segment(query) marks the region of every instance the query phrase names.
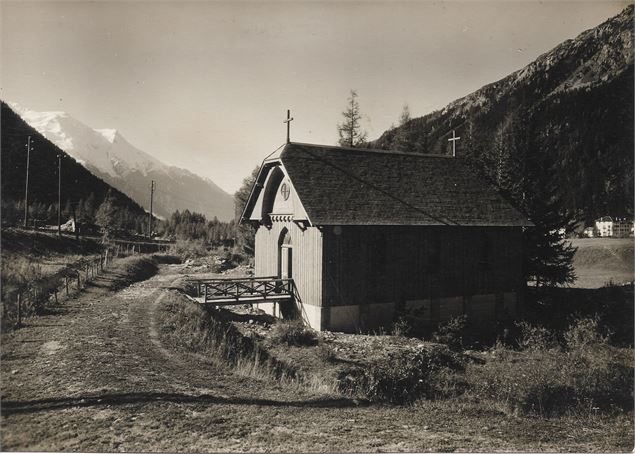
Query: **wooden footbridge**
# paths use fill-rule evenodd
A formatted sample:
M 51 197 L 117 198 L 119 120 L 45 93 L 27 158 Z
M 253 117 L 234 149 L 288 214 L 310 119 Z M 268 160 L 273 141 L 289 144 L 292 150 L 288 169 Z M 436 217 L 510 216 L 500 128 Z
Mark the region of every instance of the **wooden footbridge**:
M 197 291 L 197 296 L 201 299 L 200 303 L 219 306 L 226 305 L 236 305 L 260 302 L 277 302 L 293 298 L 295 289 L 293 279 L 273 277 L 251 277 L 253 278 L 199 279 L 192 279 L 189 281 L 196 285 Z

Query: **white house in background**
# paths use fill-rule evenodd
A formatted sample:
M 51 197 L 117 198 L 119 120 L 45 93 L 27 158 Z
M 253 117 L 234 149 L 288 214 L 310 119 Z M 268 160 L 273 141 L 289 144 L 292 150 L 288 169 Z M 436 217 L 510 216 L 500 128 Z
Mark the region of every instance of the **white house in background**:
M 599 237 L 626 237 L 633 236 L 634 228 L 634 221 L 624 218 L 622 219 L 618 218 L 614 219 L 609 216 L 604 216 L 595 221 L 595 228 Z

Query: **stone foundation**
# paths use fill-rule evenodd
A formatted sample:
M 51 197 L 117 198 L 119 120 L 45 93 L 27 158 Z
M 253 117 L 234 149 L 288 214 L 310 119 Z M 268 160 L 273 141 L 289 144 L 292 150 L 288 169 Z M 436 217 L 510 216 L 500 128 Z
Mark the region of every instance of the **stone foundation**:
M 518 307 L 517 295 L 512 292 L 499 294 L 488 294 L 474 295 L 470 297 L 450 297 L 434 299 L 408 300 L 403 306 L 403 310 L 415 316 L 423 322 L 431 325 L 441 322 L 445 322 L 455 317 L 466 314 L 474 320 L 486 322 L 517 315 Z M 397 309 L 397 303 L 386 303 L 363 305 L 357 305 L 322 307 L 306 304 L 302 305 L 296 303 L 297 310 L 306 324 L 314 329 L 353 333 L 361 331 L 377 329 L 381 327 L 388 327 L 393 323 Z M 276 317 L 282 317 L 279 303 L 260 303 L 253 305 Z

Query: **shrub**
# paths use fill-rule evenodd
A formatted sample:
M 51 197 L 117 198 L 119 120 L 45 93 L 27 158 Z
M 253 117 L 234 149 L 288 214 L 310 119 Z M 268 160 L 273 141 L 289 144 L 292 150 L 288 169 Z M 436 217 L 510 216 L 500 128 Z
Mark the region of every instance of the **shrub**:
M 632 349 L 627 353 L 604 342 L 572 344 L 574 348 L 567 351 L 546 346 L 541 348 L 542 336 L 525 351 L 514 351 L 498 345 L 491 352 L 491 358 L 482 365 L 469 365 L 466 374 L 469 386 L 476 396 L 493 401 L 504 410 L 516 414 L 534 413 L 543 416 L 559 415 L 575 409 L 590 409 L 632 408 L 633 396 L 633 382 Z M 588 328 L 588 322 L 574 324 L 565 337 L 578 339 L 580 330 Z
M 309 328 L 305 327 L 300 320 L 295 320 L 291 321 L 281 321 L 275 324 L 272 330 L 271 339 L 272 343 L 300 346 L 312 346 L 317 344 L 317 337 L 315 332 Z
M 179 256 L 183 260 L 201 257 L 207 255 L 208 255 L 207 246 L 205 242 L 201 239 L 197 240 L 193 240 L 177 239 L 175 243 L 171 247 L 170 253 Z
M 523 321 L 516 324 L 519 331 L 518 344 L 520 348 L 531 350 L 544 350 L 557 347 L 557 341 L 554 333 L 544 327 L 532 325 Z
M 17 257 L 10 260 L 3 259 L 1 265 L 1 271 L 2 291 L 3 299 L 7 292 L 14 289 L 26 287 L 29 283 L 41 278 L 43 274 L 40 264 L 24 257 Z
M 361 395 L 372 400 L 385 401 L 396 403 L 409 403 L 421 397 L 444 397 L 449 392 L 458 389 L 458 378 L 456 372 L 464 369 L 462 357 L 443 346 L 437 346 L 419 349 L 415 351 L 402 351 L 392 356 L 388 361 L 375 363 L 364 370 L 358 370 L 353 373 L 348 372 L 346 377 L 340 377 L 340 390 Z
M 609 335 L 600 332 L 600 328 L 599 317 L 596 316 L 592 317 L 575 319 L 564 335 L 564 339 L 567 347 L 571 350 L 578 350 L 600 345 L 607 344 L 609 340 Z
M 451 319 L 447 322 L 440 324 L 438 329 L 432 336 L 433 341 L 445 344 L 454 350 L 459 350 L 463 348 L 465 338 L 469 325 L 469 319 L 465 314 Z
M 409 335 L 412 329 L 412 328 L 408 320 L 404 317 L 399 317 L 392 325 L 391 329 L 392 335 L 400 337 L 405 337 Z

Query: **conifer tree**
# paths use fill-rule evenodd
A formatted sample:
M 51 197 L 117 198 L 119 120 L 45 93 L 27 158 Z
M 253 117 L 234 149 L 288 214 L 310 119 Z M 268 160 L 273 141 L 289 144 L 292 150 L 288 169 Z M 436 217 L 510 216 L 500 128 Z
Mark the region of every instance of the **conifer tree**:
M 356 90 L 351 90 L 348 100 L 348 107 L 342 114 L 344 118 L 343 122 L 338 124 L 337 127 L 339 138 L 338 142 L 340 146 L 355 147 L 365 143 L 368 134 L 361 128 L 361 121 L 362 117 L 357 99 L 358 96 Z
M 402 112 L 399 119 L 399 126 L 402 126 L 406 124 L 411 118 L 408 104 L 404 104 L 403 109 L 402 107 Z
M 504 127 L 498 130 L 489 154 L 485 153 L 481 157 L 481 165 L 488 167 L 485 173 L 518 208 L 526 214 L 535 226 L 524 230 L 524 275 L 528 281 L 534 282 L 536 286 L 550 286 L 571 283 L 576 279 L 572 263 L 575 250 L 565 238 L 565 234 L 571 232 L 574 227 L 574 218 L 565 206 L 565 202 L 557 186 L 559 179 L 557 163 L 553 161 L 549 153 L 536 153 L 536 139 L 532 132 L 531 122 L 526 119 L 522 123 L 519 116 L 514 116 Z

